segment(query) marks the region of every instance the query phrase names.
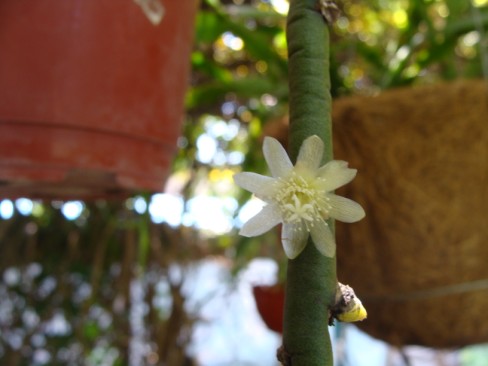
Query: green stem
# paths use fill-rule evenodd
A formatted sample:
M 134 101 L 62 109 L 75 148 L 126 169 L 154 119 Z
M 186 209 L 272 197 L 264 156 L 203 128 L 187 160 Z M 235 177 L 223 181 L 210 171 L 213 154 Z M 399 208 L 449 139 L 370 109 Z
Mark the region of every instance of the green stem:
M 287 26 L 287 33 L 289 61 L 290 113 L 290 128 L 289 151 L 291 158 L 295 160 L 303 140 L 312 135 L 318 135 L 325 143 L 324 163 L 332 159 L 331 106 L 329 65 L 329 34 L 328 27 L 317 8 L 318 0 L 291 0 Z M 283 339 L 283 343 L 287 366 L 333 366 L 333 355 L 328 330 L 328 309 L 334 302 L 337 281 L 336 276 L 336 259 L 322 256 L 316 249 L 310 239 L 305 249 L 296 259 L 288 261 Z

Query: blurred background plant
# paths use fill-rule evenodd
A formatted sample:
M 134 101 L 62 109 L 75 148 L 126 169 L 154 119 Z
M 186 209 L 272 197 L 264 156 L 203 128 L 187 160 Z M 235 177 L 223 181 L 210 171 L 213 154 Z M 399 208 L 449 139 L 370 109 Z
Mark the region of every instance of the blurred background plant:
M 260 140 L 267 125 L 287 114 L 287 73 L 285 20 L 288 4 L 287 0 L 203 0 L 196 20 L 194 50 L 191 57 L 192 74 L 186 100 L 186 118 L 172 172 L 163 193 L 138 195 L 121 202 L 38 202 L 25 199 L 0 201 L 0 242 L 0 358 L 3 364 L 181 365 L 204 364 L 191 350 L 194 325 L 201 321 L 198 311 L 213 294 L 209 292 L 197 302 L 188 301 L 191 292 L 185 284 L 194 266 L 206 260 L 217 261 L 235 275 L 255 257 L 268 257 L 281 264 L 283 257 L 274 232 L 255 239 L 236 236 L 238 227 L 260 207 L 260 203 L 233 185 L 232 174 L 242 170 L 265 172 Z M 375 0 L 367 2 L 352 0 L 338 3 L 343 12 L 332 31 L 331 72 L 334 98 L 352 94 L 374 95 L 385 89 L 462 78 L 488 78 L 488 0 Z M 228 276 L 229 285 L 237 277 Z

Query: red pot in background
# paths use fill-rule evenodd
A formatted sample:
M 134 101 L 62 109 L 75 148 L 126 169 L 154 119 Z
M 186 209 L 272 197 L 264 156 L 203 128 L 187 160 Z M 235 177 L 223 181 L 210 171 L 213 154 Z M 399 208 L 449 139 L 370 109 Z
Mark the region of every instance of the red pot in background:
M 263 320 L 269 329 L 282 334 L 283 328 L 283 315 L 285 295 L 284 288 L 281 284 L 270 286 L 257 286 L 253 287 L 253 292 L 258 310 Z
M 163 4 L 165 11 L 164 16 L 159 24 L 153 26 L 137 3 L 132 0 L 43 0 L 5 0 L 0 2 L 0 188 L 0 197 L 65 198 L 81 198 L 108 197 L 138 190 L 161 191 L 175 149 L 183 115 L 183 104 L 189 69 L 189 59 L 192 43 L 194 18 L 197 8 L 197 0 L 166 1 L 152 0 L 154 4 Z

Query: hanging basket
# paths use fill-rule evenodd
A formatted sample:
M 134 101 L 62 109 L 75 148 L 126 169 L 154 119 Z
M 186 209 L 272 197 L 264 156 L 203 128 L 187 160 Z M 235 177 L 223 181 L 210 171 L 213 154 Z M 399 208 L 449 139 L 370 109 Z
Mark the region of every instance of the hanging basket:
M 166 1 L 152 0 L 153 11 L 164 10 L 164 16 L 159 21 L 153 17 L 151 22 L 143 11 L 152 12 L 145 1 L 71 0 L 67 1 L 5 0 L 0 3 L 0 175 L 0 197 L 65 198 L 85 198 L 117 196 L 139 190 L 161 191 L 175 149 L 183 115 L 183 101 L 189 70 L 189 59 L 192 43 L 194 17 L 197 7 L 196 0 Z
M 358 325 L 371 335 L 397 345 L 414 344 L 435 347 L 456 347 L 488 341 L 488 213 L 488 83 L 481 81 L 461 81 L 457 83 L 390 91 L 373 98 L 352 97 L 339 100 L 334 104 L 335 158 L 346 160 L 359 171 L 357 178 L 340 192 L 361 203 L 367 212 L 366 218 L 357 224 L 347 225 L 337 224 L 339 277 L 342 282 L 352 285 L 365 304 L 368 311 L 368 319 Z
M 488 210 L 488 84 L 484 81 L 459 81 L 454 83 L 386 91 L 375 97 L 350 97 L 337 100 L 333 105 L 334 154 L 336 159 L 346 160 L 359 172 L 354 181 L 336 192 L 361 203 L 366 210 L 366 218 L 355 224 L 336 223 L 338 276 L 342 283 L 351 285 L 367 307 L 368 320 L 358 323 L 359 327 L 371 335 L 395 345 L 414 344 L 440 348 L 457 347 L 488 341 Z M 266 133 L 286 142 L 287 125 L 282 121 L 268 125 Z

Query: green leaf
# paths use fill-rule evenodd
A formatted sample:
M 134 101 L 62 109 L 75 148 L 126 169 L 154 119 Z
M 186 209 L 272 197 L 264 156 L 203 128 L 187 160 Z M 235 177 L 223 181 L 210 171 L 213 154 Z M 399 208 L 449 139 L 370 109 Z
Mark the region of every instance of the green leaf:
M 213 82 L 202 85 L 200 85 L 189 90 L 186 97 L 186 107 L 190 109 L 207 105 L 211 105 L 215 103 L 223 100 L 228 93 L 232 93 L 238 96 L 247 98 L 258 97 L 266 93 L 269 93 L 279 97 L 287 96 L 286 83 L 278 84 L 268 78 L 255 76 L 246 78 L 233 80 L 229 82 Z

